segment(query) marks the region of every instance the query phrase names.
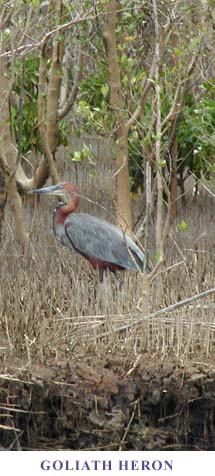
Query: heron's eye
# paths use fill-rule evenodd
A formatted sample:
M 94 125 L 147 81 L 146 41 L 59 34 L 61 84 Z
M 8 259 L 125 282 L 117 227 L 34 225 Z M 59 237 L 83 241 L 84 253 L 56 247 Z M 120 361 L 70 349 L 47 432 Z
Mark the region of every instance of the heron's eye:
M 61 201 L 59 202 L 58 203 L 56 206 L 54 211 L 58 210 L 60 208 L 65 205 L 65 203 Z

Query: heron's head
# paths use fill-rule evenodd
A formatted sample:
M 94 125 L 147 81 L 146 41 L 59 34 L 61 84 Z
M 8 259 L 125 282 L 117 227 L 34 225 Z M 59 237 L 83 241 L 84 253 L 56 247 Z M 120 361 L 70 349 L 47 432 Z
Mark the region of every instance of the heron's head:
M 67 196 L 74 195 L 78 196 L 79 195 L 79 191 L 77 185 L 70 182 L 62 182 L 60 183 L 52 186 L 36 189 L 34 189 L 28 192 L 30 194 L 42 194 Z

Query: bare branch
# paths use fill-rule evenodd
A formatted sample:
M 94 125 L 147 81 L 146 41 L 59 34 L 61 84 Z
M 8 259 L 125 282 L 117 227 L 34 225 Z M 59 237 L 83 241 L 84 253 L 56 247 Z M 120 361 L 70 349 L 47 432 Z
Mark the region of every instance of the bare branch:
M 186 78 L 178 83 L 176 89 L 172 106 L 169 112 L 162 122 L 161 126 L 163 131 L 165 125 L 172 122 L 172 121 L 176 119 L 182 108 L 185 94 L 187 86 L 187 83 L 190 79 L 190 77 L 194 69 L 196 61 L 196 56 L 193 56 L 189 64 L 187 71 Z M 164 133 L 168 129 L 165 129 Z
M 83 61 L 84 56 L 83 51 L 82 49 L 79 49 L 78 53 L 76 70 L 74 75 L 74 79 L 72 88 L 68 98 L 65 104 L 59 112 L 58 115 L 59 119 L 61 119 L 66 116 L 73 106 L 74 103 L 78 92 L 78 86 L 81 78 Z
M 7 26 L 13 13 L 14 9 L 14 8 L 7 12 L 8 6 L 6 3 L 3 7 L 2 12 L 0 18 L 0 31 L 3 31 Z
M 147 97 L 151 88 L 154 84 L 154 78 L 156 66 L 156 55 L 154 55 L 148 78 L 144 81 L 142 94 L 141 95 L 139 103 L 136 109 L 132 115 L 128 120 L 126 123 L 126 129 L 129 130 L 133 123 L 139 119 L 141 113 Z
M 26 54 L 35 49 L 42 48 L 48 42 L 50 38 L 56 34 L 63 32 L 67 30 L 72 26 L 85 21 L 90 20 L 95 20 L 96 16 L 98 16 L 102 14 L 100 13 L 97 15 L 89 15 L 81 16 L 70 21 L 64 24 L 59 25 L 57 26 L 52 30 L 47 33 L 41 40 L 41 41 L 31 43 L 27 45 L 23 45 L 17 48 L 16 51 L 17 55 L 20 54 Z M 8 51 L 1 54 L 0 53 L 0 58 L 3 57 L 9 57 L 14 54 L 14 50 L 12 49 Z
M 130 128 L 134 122 L 138 120 L 142 111 L 142 110 L 152 86 L 154 86 L 155 82 L 154 79 L 156 70 L 157 60 L 157 53 L 156 49 L 157 47 L 155 45 L 155 50 L 150 69 L 148 77 L 144 82 L 143 85 L 143 90 L 140 98 L 139 103 L 136 109 L 132 115 L 128 120 L 126 123 L 127 132 Z M 160 52 L 160 60 L 163 56 L 164 50 L 165 37 L 169 28 L 169 26 L 170 22 L 168 21 L 165 27 L 161 32 L 161 33 L 158 37 L 159 46 Z
M 215 287 L 205 291 L 192 296 L 176 303 L 164 308 L 160 309 L 157 311 L 146 316 L 142 317 L 142 315 L 140 315 L 139 319 L 134 320 L 125 325 L 118 327 L 118 329 L 115 329 L 115 332 L 129 331 L 132 327 L 132 330 L 139 327 L 146 321 L 156 318 L 162 314 L 166 314 L 170 312 L 178 309 L 199 299 L 201 299 L 215 293 Z M 114 332 L 111 328 L 111 331 L 106 332 L 100 335 L 99 337 L 105 337 Z
M 181 108 L 178 106 L 181 106 L 181 82 L 179 82 L 179 83 L 176 88 L 176 89 L 172 106 L 169 112 L 162 122 L 161 126 L 162 130 L 167 123 L 173 121 L 175 118 L 179 113 Z M 166 133 L 166 128 L 165 131 Z

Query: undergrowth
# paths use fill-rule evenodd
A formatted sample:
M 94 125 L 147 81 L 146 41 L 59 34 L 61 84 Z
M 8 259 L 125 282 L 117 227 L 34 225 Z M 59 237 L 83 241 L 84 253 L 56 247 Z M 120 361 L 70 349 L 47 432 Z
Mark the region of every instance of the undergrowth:
M 106 285 L 99 285 L 97 274 L 82 257 L 65 249 L 56 241 L 51 228 L 52 213 L 56 200 L 41 198 L 34 213 L 34 221 L 30 244 L 22 256 L 20 246 L 14 238 L 13 224 L 8 207 L 0 253 L 1 284 L 0 293 L 0 357 L 6 361 L 19 359 L 23 366 L 30 366 L 32 361 L 45 362 L 50 359 L 59 359 L 89 352 L 95 352 L 102 355 L 109 351 L 122 350 L 133 357 L 145 352 L 155 356 L 163 357 L 169 354 L 180 358 L 186 355 L 202 353 L 208 355 L 214 352 L 214 298 L 209 297 L 168 314 L 146 320 L 138 329 L 132 329 L 132 322 L 142 316 L 140 303 L 142 292 L 141 275 L 130 272 L 123 274 L 121 290 L 111 275 Z M 215 262 L 213 213 L 214 205 L 211 197 L 205 195 L 197 197 L 197 202 L 189 201 L 186 211 L 181 210 L 176 222 L 172 226 L 167 245 L 167 254 L 164 266 L 152 282 L 151 291 L 151 312 L 162 308 L 205 290 L 214 287 L 214 268 Z M 85 180 L 82 191 L 90 200 L 82 199 L 80 208 L 113 221 L 112 201 L 107 201 L 109 183 L 106 191 L 87 184 Z M 30 229 L 33 211 L 31 205 L 26 205 L 26 223 Z M 150 254 L 151 260 L 155 263 L 154 229 L 151 233 Z M 127 331 L 118 333 L 117 329 L 127 323 Z M 181 229 L 179 225 L 183 219 L 188 225 L 186 229 Z M 96 207 L 94 203 L 99 203 L 101 207 Z

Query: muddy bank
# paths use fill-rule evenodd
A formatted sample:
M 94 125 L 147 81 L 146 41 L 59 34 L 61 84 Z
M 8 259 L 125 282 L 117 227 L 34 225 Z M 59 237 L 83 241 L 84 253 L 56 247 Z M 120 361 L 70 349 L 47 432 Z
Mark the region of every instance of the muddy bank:
M 73 360 L 61 362 L 50 362 L 46 365 L 35 365 L 29 370 L 18 370 L 18 366 L 9 365 L 1 369 L 0 384 L 0 426 L 0 437 L 1 449 L 43 450 L 78 449 L 127 450 L 215 450 L 215 368 L 212 362 L 199 363 L 197 359 L 184 362 L 168 359 L 159 362 L 146 355 L 139 356 L 136 361 L 123 354 L 109 354 L 105 359 L 94 355 L 78 356 Z

